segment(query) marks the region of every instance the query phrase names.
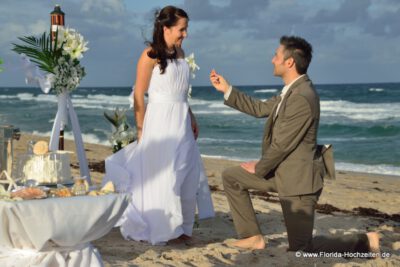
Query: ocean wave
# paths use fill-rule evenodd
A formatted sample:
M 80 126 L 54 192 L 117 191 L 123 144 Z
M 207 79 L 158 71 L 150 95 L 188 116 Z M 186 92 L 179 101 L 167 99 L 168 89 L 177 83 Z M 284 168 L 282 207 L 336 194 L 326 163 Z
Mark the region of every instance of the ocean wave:
M 231 109 L 228 107 L 223 103 L 221 102 L 223 101 L 218 101 L 220 102 L 208 104 L 210 105 L 208 106 L 209 108 L 220 109 Z
M 396 118 L 400 118 L 400 103 L 356 103 L 348 101 L 341 100 L 337 101 L 321 101 L 321 117 L 337 117 L 339 120 L 344 117 L 352 120 L 359 121 L 367 121 L 386 120 Z
M 124 96 L 114 95 L 110 95 L 100 94 L 92 95 L 90 94 L 87 96 L 89 100 L 93 101 L 97 101 L 100 103 L 111 103 L 114 105 L 129 105 L 129 95 Z
M 336 170 L 347 171 L 366 173 L 377 174 L 389 175 L 400 176 L 400 167 L 389 165 L 382 164 L 378 165 L 374 165 L 358 164 L 342 162 L 336 162 L 335 165 Z M 258 158 L 233 157 L 223 156 L 219 155 L 215 155 L 201 154 L 202 157 L 214 159 L 219 159 L 239 161 L 245 162 L 254 160 L 258 160 Z
M 249 161 L 257 160 L 257 158 L 253 158 L 237 157 L 230 157 L 226 156 L 214 155 L 201 154 L 202 157 L 214 159 L 219 159 L 230 160 L 246 162 Z
M 217 144 L 227 143 L 232 144 L 230 143 L 239 144 L 244 144 L 242 143 L 251 144 L 261 144 L 261 140 L 257 140 L 239 139 L 224 139 L 206 138 L 199 138 L 198 141 L 200 143 L 208 143 L 206 144 L 214 143 L 219 143 Z
M 190 105 L 192 106 L 199 105 L 210 105 L 216 103 L 220 103 L 223 101 L 221 100 L 213 100 L 215 101 L 207 100 L 199 99 L 189 98 L 189 100 L 188 100 Z
M 128 96 L 108 95 L 102 94 L 94 95 L 90 94 L 86 96 L 76 95 L 77 96 L 72 95 L 71 98 L 74 107 L 77 107 L 89 109 L 105 109 L 112 110 L 116 107 L 121 107 L 129 108 L 129 100 Z M 58 103 L 58 99 L 56 95 L 50 94 L 40 94 L 36 96 L 34 94 L 26 93 L 20 93 L 12 98 L 17 98 L 22 101 L 32 101 L 48 103 Z M 11 96 L 8 97 L 11 98 Z
M 384 164 L 374 165 L 358 164 L 342 162 L 336 162 L 334 167 L 338 170 L 347 171 L 359 172 L 368 173 L 378 174 L 393 175 L 399 176 L 400 174 L 400 167 L 389 165 Z
M 85 143 L 97 144 L 104 145 L 110 145 L 109 141 L 104 139 L 100 139 L 99 137 L 94 134 L 82 134 L 82 138 Z M 38 131 L 34 130 L 36 131 L 31 132 L 31 134 L 41 136 L 47 137 L 51 136 L 51 132 L 50 131 L 46 132 L 42 132 Z M 65 132 L 64 134 L 64 138 L 68 140 L 74 140 L 74 137 L 72 132 Z
M 369 91 L 374 92 L 381 92 L 385 90 L 382 88 L 369 88 Z
M 35 94 L 27 93 L 20 93 L 16 95 L 17 98 L 24 101 L 33 99 L 34 95 Z
M 367 121 L 388 120 L 400 118 L 400 103 L 356 103 L 342 100 L 334 101 L 325 101 L 321 101 L 321 117 L 325 118 L 324 123 L 333 123 L 342 122 L 344 118 L 354 121 Z M 192 100 L 190 105 L 195 106 L 195 114 L 220 114 L 235 115 L 240 113 L 240 112 L 224 105 L 222 101 L 210 100 Z M 260 100 L 265 101 L 265 98 Z
M 321 103 L 321 112 L 322 122 L 329 124 L 341 122 L 345 119 L 352 121 L 360 121 L 395 120 L 400 118 L 400 102 L 388 103 L 358 103 L 342 100 L 323 100 Z M 75 108 L 89 109 L 112 110 L 117 107 L 129 108 L 129 96 L 98 94 L 89 94 L 86 96 L 71 94 L 72 102 Z M 194 107 L 196 114 L 206 115 L 211 114 L 238 115 L 240 112 L 228 107 L 223 104 L 222 99 L 215 100 L 193 99 L 189 99 L 190 105 Z M 0 99 L 18 99 L 22 101 L 32 101 L 57 104 L 58 100 L 57 96 L 53 94 L 40 94 L 36 95 L 32 93 L 19 93 L 15 95 L 1 95 Z M 376 90 L 383 88 L 369 88 Z M 259 89 L 262 90 L 273 90 L 271 89 Z
M 218 114 L 231 115 L 235 115 L 240 114 L 240 112 L 235 110 L 197 110 L 193 112 L 197 115 L 198 114 L 211 114 L 213 115 Z
M 16 99 L 19 98 L 15 95 L 0 95 L 0 99 Z
M 319 142 L 324 143 L 337 143 L 344 142 L 342 143 L 349 142 L 368 141 L 381 141 L 385 139 L 386 139 L 389 141 L 393 138 L 392 136 L 384 137 L 385 136 L 367 137 L 359 137 L 361 136 L 355 137 L 350 137 L 346 136 L 344 137 L 333 137 L 319 138 Z
M 274 88 L 272 89 L 262 89 L 254 90 L 254 93 L 275 93 L 279 90 Z

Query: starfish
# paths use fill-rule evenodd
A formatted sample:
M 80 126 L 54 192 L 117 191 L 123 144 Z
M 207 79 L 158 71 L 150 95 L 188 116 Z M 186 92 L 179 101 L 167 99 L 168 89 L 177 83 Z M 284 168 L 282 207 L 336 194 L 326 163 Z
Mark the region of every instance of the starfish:
M 14 179 L 8 175 L 7 171 L 5 171 L 5 170 L 0 173 L 0 184 L 8 184 L 8 188 L 7 191 L 10 192 L 11 192 L 12 189 L 17 187 L 16 181 L 17 182 L 22 179 Z

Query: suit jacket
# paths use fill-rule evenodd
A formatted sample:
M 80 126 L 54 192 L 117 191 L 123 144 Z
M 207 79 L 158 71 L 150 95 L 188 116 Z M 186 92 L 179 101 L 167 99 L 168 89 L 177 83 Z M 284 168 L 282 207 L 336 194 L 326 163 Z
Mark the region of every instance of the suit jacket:
M 306 75 L 297 80 L 288 90 L 282 102 L 276 117 L 273 118 L 280 100 L 280 96 L 275 96 L 269 99 L 265 102 L 251 97 L 233 88 L 229 98 L 223 103 L 238 110 L 258 118 L 267 117 L 262 144 L 262 149 L 261 158 L 257 164 L 255 170 L 257 176 L 269 179 L 274 178 L 277 190 L 280 196 L 293 196 L 313 193 L 322 188 L 323 184 L 324 168 L 320 160 L 315 160 L 317 144 L 316 144 L 320 115 L 320 104 L 319 97 L 309 77 Z

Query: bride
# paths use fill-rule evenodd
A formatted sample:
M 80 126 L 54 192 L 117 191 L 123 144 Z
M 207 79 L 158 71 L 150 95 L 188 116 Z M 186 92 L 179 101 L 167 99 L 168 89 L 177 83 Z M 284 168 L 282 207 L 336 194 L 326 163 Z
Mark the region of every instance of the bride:
M 119 223 L 122 235 L 127 239 L 148 241 L 154 244 L 162 243 L 175 239 L 186 240 L 191 238 L 196 208 L 196 202 L 200 218 L 213 217 L 214 213 L 207 180 L 196 141 L 199 131 L 196 120 L 188 104 L 187 97 L 189 85 L 189 67 L 184 58 L 184 52 L 181 47 L 183 40 L 187 37 L 188 16 L 184 10 L 171 6 L 166 6 L 156 15 L 154 24 L 153 39 L 141 55 L 137 65 L 137 73 L 134 94 L 134 110 L 138 135 L 138 140 L 106 159 L 106 173 L 103 183 L 112 180 L 119 190 L 131 193 L 132 198 L 130 203 Z M 144 97 L 146 90 L 148 94 L 148 105 L 145 104 Z

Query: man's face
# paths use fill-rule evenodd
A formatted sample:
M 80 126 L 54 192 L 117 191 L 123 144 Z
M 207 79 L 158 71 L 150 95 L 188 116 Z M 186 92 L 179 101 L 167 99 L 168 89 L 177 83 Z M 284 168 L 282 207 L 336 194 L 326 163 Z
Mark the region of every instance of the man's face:
M 281 76 L 288 70 L 286 65 L 285 64 L 284 48 L 281 44 L 276 50 L 274 56 L 271 61 L 274 66 L 273 76 L 283 77 Z

